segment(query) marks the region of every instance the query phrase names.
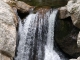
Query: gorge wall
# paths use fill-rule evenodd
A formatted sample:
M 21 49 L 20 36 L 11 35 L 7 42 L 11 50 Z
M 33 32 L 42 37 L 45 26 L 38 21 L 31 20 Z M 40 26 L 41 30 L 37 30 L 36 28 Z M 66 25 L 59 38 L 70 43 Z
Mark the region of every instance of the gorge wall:
M 1 22 L 0 29 L 0 35 L 1 39 L 0 40 L 2 43 L 1 45 L 0 43 L 0 59 L 3 60 L 10 60 L 14 57 L 15 53 L 16 45 L 16 33 L 17 35 L 16 29 L 17 23 L 18 25 L 18 19 L 17 21 L 18 17 L 16 13 L 17 11 L 17 10 L 21 12 L 21 13 L 30 12 L 30 10 L 37 6 L 45 6 L 54 7 L 58 7 L 66 5 L 65 7 L 59 8 L 59 19 L 56 20 L 55 29 L 55 40 L 58 45 L 61 49 L 61 50 L 67 54 L 71 57 L 76 58 L 79 56 L 80 56 L 80 47 L 79 49 L 80 43 L 80 32 L 79 34 L 80 26 L 80 0 L 70 0 L 67 5 L 67 1 L 69 0 L 50 0 L 52 1 L 46 0 L 32 0 L 34 1 L 30 0 L 23 0 L 19 1 L 9 0 L 0 0 L 0 9 L 1 7 L 0 14 L 1 18 L 0 20 L 1 20 L 0 24 Z M 30 6 L 31 4 L 33 6 Z M 29 3 L 30 5 L 28 5 Z M 78 43 L 78 47 L 77 45 Z M 22 2 L 23 1 L 25 2 Z M 61 20 L 62 19 L 64 20 Z
M 75 56 L 77 59 L 71 59 L 71 60 L 80 60 L 80 58 L 77 58 L 77 57 L 79 57 L 80 55 L 79 53 L 80 53 L 80 50 L 76 50 L 76 49 L 80 49 L 80 33 L 79 32 L 80 31 L 80 0 L 69 0 L 66 6 L 62 7 L 59 9 L 60 10 L 60 17 L 61 19 L 65 20 L 65 18 L 71 17 L 72 25 L 74 25 L 76 29 L 78 29 L 78 31 L 76 32 L 77 34 L 76 34 L 76 37 L 75 37 L 76 39 L 75 39 L 75 42 L 76 44 L 71 43 L 69 47 L 73 44 L 74 47 L 72 47 L 71 49 L 75 47 L 75 49 L 72 50 L 71 51 L 75 50 L 74 52 L 76 51 L 76 54 L 73 55 L 77 55 L 77 57 Z M 70 41 L 71 39 L 67 39 L 67 41 Z M 64 47 L 62 47 L 64 51 Z M 71 35 L 74 36 L 74 34 Z M 70 20 L 70 19 L 67 19 Z M 74 40 L 71 40 L 74 41 Z M 70 53 L 72 53 L 70 52 Z M 75 33 L 75 32 L 74 32 Z M 70 37 L 70 36 L 69 36 Z M 66 40 L 66 39 L 65 39 Z M 66 41 L 65 41 L 66 42 Z M 65 45 L 65 44 L 64 44 Z M 74 46 L 75 45 L 75 46 Z
M 0 60 L 11 60 L 15 55 L 16 39 L 16 24 L 15 24 L 17 20 L 16 16 L 12 8 L 7 4 L 1 0 L 0 1 Z

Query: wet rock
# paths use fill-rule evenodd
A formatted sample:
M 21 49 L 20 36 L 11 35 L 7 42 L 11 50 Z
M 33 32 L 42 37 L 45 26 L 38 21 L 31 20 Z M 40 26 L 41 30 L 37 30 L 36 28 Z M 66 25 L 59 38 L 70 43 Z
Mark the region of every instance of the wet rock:
M 67 18 L 63 20 L 58 20 L 60 19 L 56 20 L 55 30 L 54 33 L 55 34 L 54 37 L 56 42 L 62 51 L 69 55 L 71 57 L 77 58 L 80 54 L 80 48 L 78 48 L 77 43 L 77 36 L 79 32 L 79 29 L 75 27 L 72 23 L 70 16 L 69 18 Z
M 2 60 L 10 60 L 10 59 L 8 59 L 8 57 L 11 58 L 11 57 L 14 57 L 15 54 L 15 47 L 16 47 L 16 25 L 15 25 L 15 21 L 17 21 L 16 15 L 14 14 L 14 12 L 10 6 L 4 2 L 0 0 L 0 53 L 1 55 L 0 55 L 0 60 L 2 58 Z M 5 58 L 3 58 L 4 56 Z M 7 57 L 7 56 L 9 56 Z M 7 59 L 6 59 L 7 58 Z

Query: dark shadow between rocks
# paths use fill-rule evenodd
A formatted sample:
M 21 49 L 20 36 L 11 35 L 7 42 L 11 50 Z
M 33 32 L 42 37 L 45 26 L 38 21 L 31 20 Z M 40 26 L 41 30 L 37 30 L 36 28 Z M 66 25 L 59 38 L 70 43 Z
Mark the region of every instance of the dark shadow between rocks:
M 55 33 L 54 38 L 57 46 L 58 45 L 60 49 L 60 50 L 67 54 L 69 57 L 70 58 L 77 58 L 80 54 L 80 48 L 77 47 L 77 37 L 79 30 L 79 29 L 72 24 L 71 17 L 65 18 L 67 19 L 60 20 L 59 17 L 58 17 L 55 23 L 55 28 L 54 35 Z
M 24 19 L 28 14 L 29 16 L 29 12 L 23 12 L 19 10 L 17 10 L 18 16 L 22 19 Z

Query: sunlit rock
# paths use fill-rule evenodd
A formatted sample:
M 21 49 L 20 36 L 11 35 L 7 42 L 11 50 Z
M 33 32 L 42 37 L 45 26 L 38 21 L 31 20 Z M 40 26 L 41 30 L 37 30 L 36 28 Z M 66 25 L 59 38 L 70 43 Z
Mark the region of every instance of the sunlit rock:
M 67 11 L 69 12 L 72 19 L 73 24 L 77 27 L 80 28 L 80 0 L 70 0 L 67 5 Z
M 32 8 L 33 10 L 33 7 L 21 1 L 17 1 L 16 3 L 17 9 L 23 12 L 29 12 Z
M 59 8 L 59 15 L 60 19 L 64 19 L 70 16 L 69 12 L 67 10 L 66 6 Z
M 15 23 L 17 20 L 13 10 L 12 9 L 9 5 L 4 2 L 0 0 L 0 52 L 1 56 L 0 54 L 0 60 L 9 60 L 9 59 L 5 59 L 9 57 L 10 58 L 13 57 L 14 57 L 15 53 L 16 41 L 16 27 Z M 2 58 L 3 59 L 1 59 L 1 58 Z M 7 56 L 8 56 L 8 57 L 7 57 Z M 4 57 L 5 57 L 5 58 L 4 58 Z

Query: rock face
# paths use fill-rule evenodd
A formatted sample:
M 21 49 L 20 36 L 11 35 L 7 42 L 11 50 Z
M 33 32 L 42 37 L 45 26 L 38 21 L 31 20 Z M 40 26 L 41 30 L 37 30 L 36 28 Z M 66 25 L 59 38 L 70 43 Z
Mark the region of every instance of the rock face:
M 60 8 L 59 7 L 59 12 L 60 16 L 59 14 L 60 19 L 64 19 L 70 16 L 70 15 L 67 10 L 67 7 L 65 6 Z
M 0 53 L 0 60 L 11 60 L 11 58 L 6 56 L 5 55 Z
M 12 9 L 9 5 L 4 2 L 0 0 L 0 60 L 10 60 L 10 58 L 14 57 L 15 53 L 16 41 L 16 29 L 14 21 L 16 21 L 16 17 Z
M 70 13 L 68 14 L 70 15 L 73 25 L 80 29 L 80 0 L 69 0 L 67 4 L 65 10 L 64 8 L 64 12 L 62 8 L 60 10 L 60 18 L 63 19 L 64 19 L 65 16 L 66 18 L 66 13 Z M 77 43 L 78 47 L 79 47 L 80 47 L 80 31 L 76 40 L 78 40 L 74 42 Z M 78 54 L 78 51 L 75 49 L 77 52 Z M 78 48 L 78 49 L 79 49 L 80 48 Z M 79 52 L 79 53 L 80 53 L 80 52 Z
M 17 9 L 23 12 L 23 13 L 28 11 L 29 12 L 33 7 L 21 1 L 17 1 L 16 3 Z
M 24 2 L 15 0 L 2 0 L 7 3 L 12 7 L 15 7 L 19 10 L 24 13 L 24 12 L 28 12 L 35 7 L 29 5 Z
M 78 48 L 77 43 L 77 36 L 79 32 L 79 29 L 75 27 L 72 23 L 70 16 L 69 18 L 67 18 L 63 20 L 61 20 L 57 19 L 56 22 L 54 34 L 55 34 L 54 37 L 56 42 L 63 52 L 64 52 L 70 56 L 73 57 L 78 58 L 76 57 L 80 56 L 80 48 Z
M 67 5 L 67 11 L 69 12 L 72 19 L 73 24 L 77 27 L 80 28 L 80 0 L 70 0 Z
M 80 57 L 76 58 L 78 59 L 68 59 L 71 60 L 80 60 Z

